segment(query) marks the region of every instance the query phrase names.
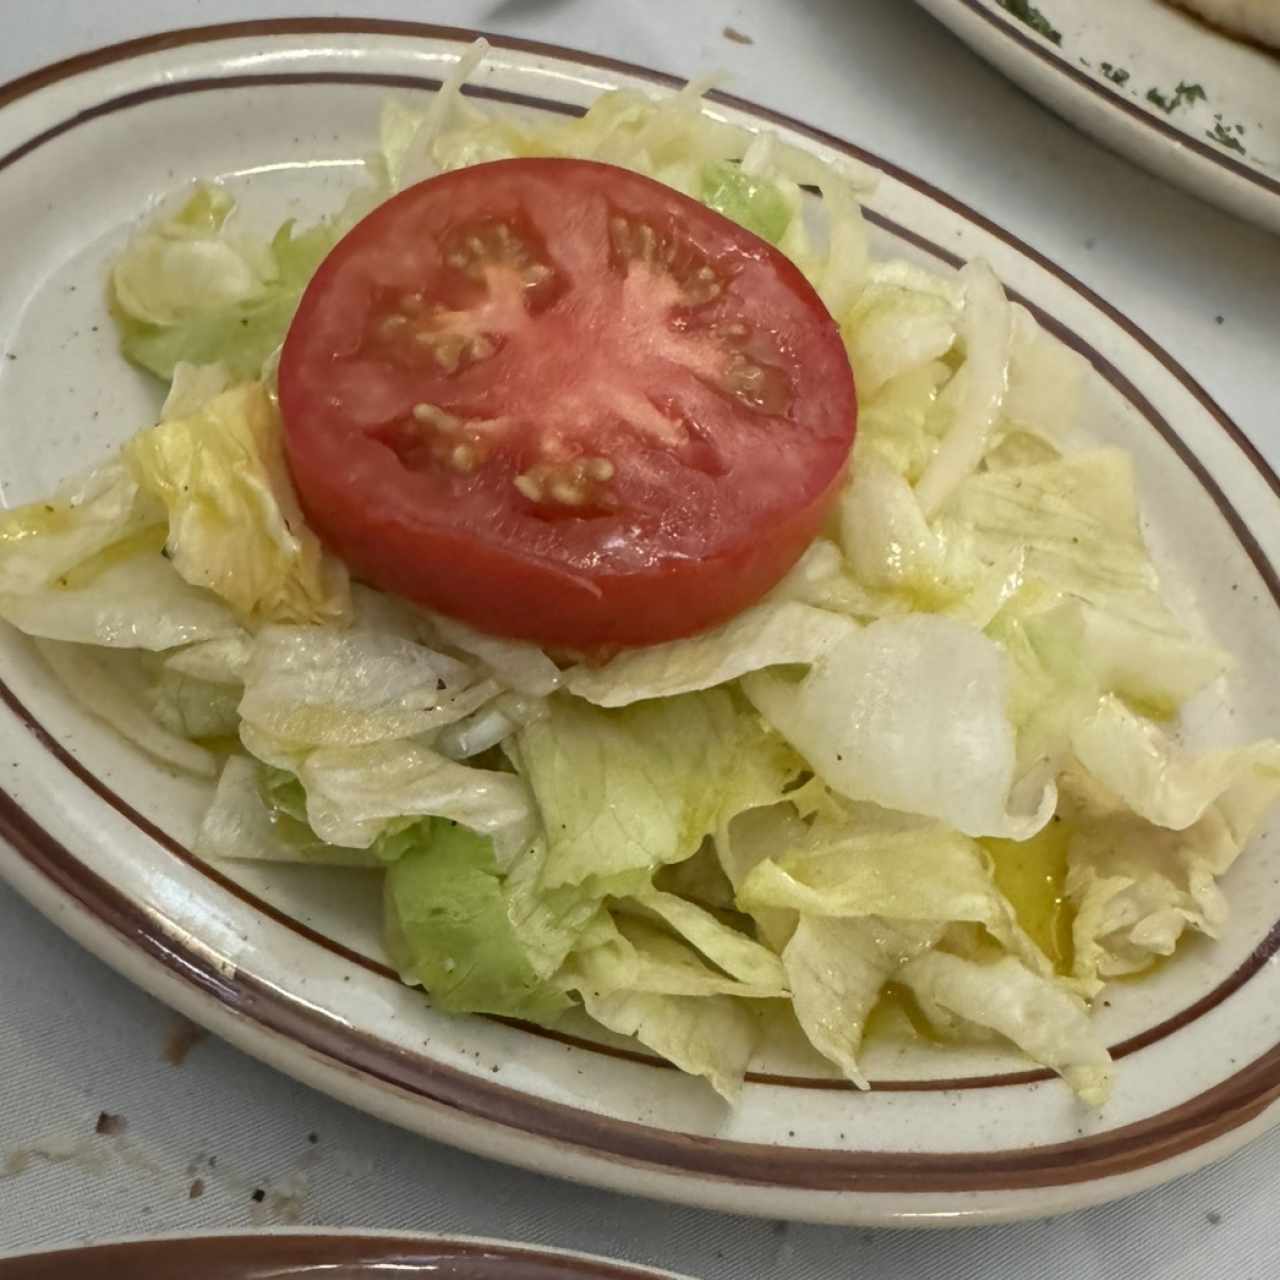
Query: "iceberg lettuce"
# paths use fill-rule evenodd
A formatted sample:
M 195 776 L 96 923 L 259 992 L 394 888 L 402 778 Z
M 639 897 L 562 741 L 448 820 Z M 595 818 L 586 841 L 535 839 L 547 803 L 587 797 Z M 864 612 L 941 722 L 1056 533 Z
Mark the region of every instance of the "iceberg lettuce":
M 1110 1057 L 1091 1024 L 1085 1003 L 1054 978 L 1034 974 L 1013 956 L 1006 956 L 984 963 L 934 949 L 904 964 L 896 976 L 912 993 L 937 1034 L 973 1040 L 975 1029 L 993 1032 L 1015 1044 L 1030 1057 L 1060 1073 L 1084 1103 L 1099 1107 L 1108 1097 L 1112 1075 Z
M 383 864 L 372 850 L 345 847 L 321 840 L 295 810 L 269 803 L 264 796 L 263 766 L 245 756 L 233 755 L 224 764 L 212 802 L 205 814 L 192 847 L 197 856 L 215 860 L 255 860 L 375 868 Z
M 241 616 L 259 621 L 326 622 L 346 621 L 351 607 L 346 568 L 325 551 L 303 518 L 285 466 L 277 407 L 262 384 L 250 382 L 234 387 L 202 405 L 192 416 L 168 420 L 134 438 L 125 448 L 125 459 L 143 490 L 165 505 L 169 524 L 167 549 L 175 568 L 188 582 L 222 596 Z
M 598 1024 L 618 1034 L 633 1037 L 684 1072 L 705 1078 L 728 1103 L 736 1103 L 741 1093 L 744 1075 L 759 1040 L 759 1024 L 741 1001 L 727 995 L 685 996 L 623 990 L 600 994 L 587 989 L 581 993 L 585 1010 Z
M 764 734 L 727 691 L 716 690 L 638 703 L 615 711 L 605 711 L 559 694 L 548 701 L 548 716 L 520 730 L 515 749 L 517 766 L 529 782 L 549 842 L 545 881 L 551 887 L 639 872 L 646 879 L 661 866 L 689 858 L 729 814 L 777 799 L 784 781 L 799 768 L 786 746 Z
M 755 606 L 717 629 L 692 637 L 624 652 L 600 666 L 576 666 L 564 674 L 564 686 L 571 694 L 602 707 L 619 707 L 649 699 L 672 697 L 725 684 L 748 672 L 779 665 L 810 664 L 857 628 L 844 616 L 797 601 L 784 599 Z
M 1226 922 L 1229 908 L 1217 881 L 1232 865 L 1280 793 L 1280 779 L 1273 768 L 1259 768 L 1246 751 L 1240 781 L 1222 791 L 1191 824 L 1178 829 L 1159 826 L 1135 814 L 1085 775 L 1070 776 L 1065 790 L 1072 834 L 1068 846 L 1065 894 L 1076 910 L 1072 930 L 1075 982 L 1086 995 L 1095 995 L 1108 979 L 1141 973 L 1159 957 L 1170 956 L 1186 928 L 1217 938 Z
M 48 585 L 21 593 L 0 594 L 0 616 L 30 636 L 115 648 L 159 650 L 235 637 L 241 630 L 236 618 L 216 596 L 183 580 L 159 550 L 164 534 L 157 528 L 155 537 L 132 543 L 118 543 L 106 554 L 72 568 Z
M 262 738 L 248 735 L 242 726 L 242 739 L 264 762 L 295 771 L 306 791 L 308 823 L 324 840 L 353 847 L 369 847 L 391 824 L 407 817 L 435 816 L 453 820 L 479 833 L 494 836 L 500 860 L 503 864 L 533 837 L 534 819 L 526 785 L 511 773 L 463 766 L 409 740 L 384 741 L 349 747 L 323 747 L 295 754 L 286 751 L 260 752 Z
M 384 632 L 360 629 L 337 631 L 323 627 L 267 626 L 256 635 L 244 676 L 244 692 L 239 711 L 244 721 L 275 738 L 309 746 L 349 746 L 418 736 L 463 718 L 500 692 L 494 681 L 476 679 L 473 671 L 423 646 Z
M 820 659 L 799 682 L 764 671 L 745 676 L 742 687 L 759 710 L 829 786 L 849 798 L 938 819 L 968 835 L 1025 838 L 1039 830 L 1053 812 L 1056 794 L 1051 780 L 1040 777 L 1015 779 L 1016 735 L 1008 714 L 1009 672 L 1007 656 L 994 641 L 956 620 L 925 614 L 879 620 L 847 637 Z
M 146 704 L 149 677 L 134 652 L 52 640 L 36 639 L 36 647 L 58 680 L 84 708 L 110 725 L 117 733 L 163 763 L 198 776 L 212 778 L 218 774 L 218 760 L 212 752 L 163 726 L 151 713 Z
M 518 877 L 519 862 L 502 877 L 490 840 L 455 824 L 437 820 L 422 829 L 426 837 L 387 868 L 385 887 L 388 944 L 393 960 L 406 978 L 423 984 L 436 1006 L 449 1011 L 496 1013 L 539 1021 L 552 1021 L 572 1003 L 561 989 L 549 981 L 582 925 L 584 911 L 594 913 L 595 905 L 572 891 L 546 894 L 532 901 L 512 891 L 511 880 L 527 888 L 531 879 Z M 537 858 L 538 851 L 532 847 L 523 858 Z
M 285 222 L 268 243 L 230 234 L 229 225 L 236 203 L 224 189 L 208 183 L 197 188 L 175 215 L 159 217 L 137 234 L 111 268 L 111 299 L 125 357 L 166 381 L 181 363 L 204 365 L 219 362 L 236 378 L 259 378 L 270 356 L 281 343 L 305 285 L 338 239 L 353 223 L 363 206 L 356 204 L 336 217 L 299 232 L 292 220 Z
M 941 923 L 889 921 L 873 916 L 850 919 L 804 915 L 781 953 L 796 1018 L 811 1044 L 861 1089 L 869 1087 L 857 1059 L 868 1019 L 887 983 L 894 981 L 901 965 L 933 946 L 944 931 Z
M 737 890 L 737 902 L 743 910 L 786 909 L 805 915 L 828 918 L 880 917 L 893 922 L 970 922 L 982 925 L 1004 948 L 1044 974 L 1053 967 L 1019 924 L 1015 912 L 994 883 L 989 857 L 977 843 L 939 823 L 866 805 L 855 805 L 841 819 L 817 818 L 798 845 L 778 849 L 752 867 Z
M 63 486 L 50 499 L 0 511 L 0 594 L 7 597 L 29 595 L 51 586 L 70 571 L 121 544 L 142 544 L 150 532 L 164 527 L 165 513 L 163 506 L 143 490 L 129 468 L 116 459 Z

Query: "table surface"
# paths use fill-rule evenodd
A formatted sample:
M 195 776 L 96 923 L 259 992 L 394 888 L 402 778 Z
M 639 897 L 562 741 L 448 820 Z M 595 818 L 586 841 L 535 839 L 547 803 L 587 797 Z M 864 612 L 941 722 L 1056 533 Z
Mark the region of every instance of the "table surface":
M 1280 1129 L 1221 1165 L 1124 1202 L 1055 1220 L 947 1233 L 842 1230 L 727 1217 L 590 1190 L 483 1161 L 388 1127 L 289 1080 L 214 1039 L 192 1040 L 192 1028 L 78 948 L 10 891 L 0 886 L 0 1252 L 129 1234 L 296 1224 L 472 1233 L 564 1246 L 662 1266 L 711 1280 L 785 1273 L 792 1280 L 862 1274 L 884 1280 L 945 1273 L 952 1280 L 1070 1274 L 1077 1280 L 1257 1280 L 1280 1273 Z M 1276 361 L 1280 348 L 1280 242 L 1148 176 L 1072 129 L 1004 80 L 908 0 L 451 0 L 362 0 L 345 11 L 466 26 L 588 49 L 685 75 L 722 66 L 732 90 L 860 143 L 904 165 L 1001 222 L 1119 306 L 1183 362 L 1278 466 L 1280 446 Z M 0 82 L 74 52 L 161 29 L 253 17 L 343 13 L 316 0 L 134 0 L 129 5 L 47 0 L 31 6 L 0 0 Z M 102 1113 L 120 1117 L 114 1134 L 95 1134 Z

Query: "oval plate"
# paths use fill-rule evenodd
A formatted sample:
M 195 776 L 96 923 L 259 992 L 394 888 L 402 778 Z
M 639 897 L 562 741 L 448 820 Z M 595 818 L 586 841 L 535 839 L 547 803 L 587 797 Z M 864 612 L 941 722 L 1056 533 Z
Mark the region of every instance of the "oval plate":
M 0 1259 L 0 1280 L 164 1280 L 180 1274 L 188 1280 L 278 1280 L 335 1272 L 345 1280 L 377 1280 L 391 1272 L 410 1280 L 678 1280 L 671 1274 L 581 1254 L 474 1238 L 406 1236 L 377 1233 L 306 1232 L 188 1235 L 96 1244 Z
M 1227 37 L 1166 0 L 1132 0 L 1122 5 L 1100 0 L 1042 0 L 1020 19 L 1003 0 L 917 0 L 970 47 L 1048 107 L 1117 152 L 1205 200 L 1280 234 L 1280 53 Z
M 951 1223 L 1047 1214 L 1133 1192 L 1222 1155 L 1271 1122 L 1280 1085 L 1280 969 L 1267 962 L 1280 943 L 1275 840 L 1261 839 L 1227 878 L 1234 916 L 1223 942 L 1192 944 L 1145 982 L 1116 988 L 1096 1017 L 1120 1064 L 1115 1097 L 1101 1112 L 1082 1108 L 1059 1081 L 1002 1051 L 872 1046 L 867 1061 L 877 1088 L 859 1095 L 817 1061 L 777 1048 L 758 1062 L 738 1108 L 729 1111 L 704 1087 L 631 1048 L 571 1027 L 553 1034 L 502 1021 L 439 1015 L 385 966 L 378 940 L 377 892 L 361 872 L 244 864 L 205 866 L 187 850 L 209 791 L 159 768 L 70 704 L 20 637 L 0 635 L 0 870 L 42 911 L 133 980 L 254 1055 L 373 1114 L 482 1154 L 620 1190 L 736 1211 L 841 1223 Z M 0 90 L 0 279 L 0 344 L 0 492 L 7 504 L 27 500 L 99 457 L 156 414 L 156 389 L 119 359 L 102 297 L 105 265 L 148 205 L 196 177 L 221 176 L 243 200 L 245 222 L 271 229 L 287 211 L 309 217 L 336 208 L 359 175 L 386 92 L 431 93 L 470 33 L 400 25 L 333 21 L 242 25 L 166 35 L 78 58 Z M 1194 730 L 1257 738 L 1280 722 L 1280 688 L 1274 677 L 1280 543 L 1276 478 L 1191 378 L 1122 316 L 1008 233 L 893 165 L 735 99 L 715 99 L 726 119 L 778 131 L 830 161 L 853 155 L 884 174 L 868 209 L 877 252 L 909 255 L 942 268 L 982 254 L 1021 300 L 1095 366 L 1087 410 L 1097 436 L 1132 450 L 1156 556 L 1192 591 L 1240 660 L 1223 705 L 1206 708 Z M 575 113 L 607 87 L 668 88 L 667 77 L 542 46 L 498 40 L 469 92 L 508 111 Z

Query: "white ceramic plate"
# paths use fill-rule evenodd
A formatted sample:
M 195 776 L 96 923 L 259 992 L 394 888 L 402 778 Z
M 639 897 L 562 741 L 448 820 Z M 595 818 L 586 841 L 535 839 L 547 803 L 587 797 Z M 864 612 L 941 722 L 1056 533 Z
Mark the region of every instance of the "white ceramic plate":
M 757 1063 L 739 1108 L 730 1111 L 704 1086 L 631 1049 L 592 1040 L 586 1028 L 551 1034 L 496 1020 L 442 1016 L 393 978 L 379 951 L 375 890 L 361 873 L 245 864 L 207 867 L 186 850 L 208 792 L 134 752 L 67 701 L 23 641 L 0 635 L 0 868 L 39 908 L 128 976 L 248 1051 L 353 1104 L 421 1132 L 506 1161 L 614 1188 L 738 1211 L 850 1223 L 949 1223 L 1050 1213 L 1131 1192 L 1215 1158 L 1269 1123 L 1280 1086 L 1277 841 L 1264 837 L 1227 878 L 1234 919 L 1222 943 L 1191 945 L 1146 982 L 1117 988 L 1097 1018 L 1119 1062 L 1117 1091 L 1103 1111 L 1085 1110 L 1057 1080 L 998 1050 L 873 1047 L 868 1065 L 878 1087 L 859 1095 L 813 1058 L 777 1045 Z M 163 37 L 77 59 L 0 91 L 0 348 L 0 494 L 9 505 L 34 497 L 108 450 L 155 414 L 156 389 L 117 357 L 103 299 L 104 265 L 148 206 L 195 177 L 221 176 L 242 196 L 246 221 L 272 228 L 287 209 L 313 216 L 336 206 L 355 181 L 387 89 L 427 94 L 459 53 L 460 32 L 334 22 L 247 25 Z M 894 166 L 736 100 L 718 100 L 726 118 L 780 131 L 825 158 L 855 153 L 886 175 L 869 211 L 879 248 L 943 266 L 981 254 L 1048 326 L 1095 365 L 1088 413 L 1101 438 L 1122 443 L 1136 455 L 1153 544 L 1241 659 L 1222 707 L 1199 716 L 1198 734 L 1260 737 L 1280 724 L 1280 686 L 1274 676 L 1280 546 L 1276 479 L 1192 378 L 1122 317 L 1015 238 Z M 666 86 L 661 76 L 544 47 L 500 41 L 471 91 L 512 110 L 572 112 L 612 85 Z
M 383 1280 L 391 1272 L 400 1280 L 680 1280 L 672 1274 L 572 1252 L 466 1237 L 433 1237 L 372 1232 L 274 1230 L 256 1233 L 220 1233 L 141 1238 L 76 1246 L 0 1259 L 0 1280 L 168 1280 L 179 1274 L 187 1280 L 303 1280 L 320 1272 L 350 1280 Z
M 972 48 L 1056 112 L 1147 169 L 1240 216 L 1280 234 L 1280 54 L 1230 38 L 1163 0 L 1040 0 L 1030 7 L 1041 20 L 1021 18 L 1022 4 L 997 0 L 918 0 Z

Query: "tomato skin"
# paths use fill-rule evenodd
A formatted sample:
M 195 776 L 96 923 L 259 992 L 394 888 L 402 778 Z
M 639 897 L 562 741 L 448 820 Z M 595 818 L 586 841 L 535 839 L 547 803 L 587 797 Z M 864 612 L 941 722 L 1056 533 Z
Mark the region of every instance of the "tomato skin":
M 715 626 L 755 602 L 783 576 L 821 529 L 840 487 L 856 423 L 856 396 L 838 328 L 797 268 L 775 249 L 706 208 L 638 175 L 581 160 L 498 161 L 447 174 L 402 193 L 362 222 L 327 259 L 306 291 L 282 353 L 279 376 L 287 458 L 308 521 L 360 578 L 491 632 L 578 654 L 660 642 Z M 768 353 L 797 390 L 785 412 L 753 413 L 691 382 L 689 394 L 708 414 L 710 440 L 726 459 L 722 471 L 675 464 L 648 440 L 636 446 L 626 434 L 607 436 L 606 455 L 619 461 L 621 508 L 553 519 L 514 493 L 502 456 L 480 465 L 475 475 L 438 475 L 401 449 L 402 423 L 414 396 L 469 418 L 500 419 L 504 392 L 515 404 L 527 403 L 530 385 L 554 409 L 563 385 L 566 399 L 597 338 L 604 344 L 618 305 L 612 295 L 589 324 L 580 315 L 591 302 L 592 275 L 581 300 L 573 288 L 547 305 L 524 348 L 520 331 L 494 355 L 447 378 L 430 371 L 415 381 L 384 354 L 381 365 L 363 356 L 362 336 L 382 305 L 352 263 L 394 246 L 396 218 L 439 216 L 441 241 L 484 204 L 486 180 L 512 220 L 523 214 L 513 194 L 528 191 L 529 238 L 544 237 L 547 257 L 587 251 L 557 239 L 576 185 L 588 201 L 607 195 L 628 213 L 685 231 L 726 283 L 723 298 L 692 310 L 694 338 L 713 349 L 702 329 L 746 314 L 773 345 Z M 668 501 L 627 484 L 626 468 L 634 458 L 667 468 Z M 433 297 L 433 271 L 418 264 L 408 282 Z M 642 369 L 641 391 L 652 401 L 667 385 Z M 548 386 L 528 382 L 528 362 L 535 358 Z M 633 370 L 624 357 L 617 380 L 628 391 Z M 526 448 L 524 427 L 510 449 Z M 409 388 L 394 400 L 397 377 Z M 365 381 L 352 393 L 355 367 Z
M 666 562 L 651 572 L 585 578 L 541 566 L 532 571 L 527 561 L 500 548 L 476 544 L 468 532 L 443 531 L 435 536 L 430 556 L 424 556 L 419 531 L 407 523 L 358 514 L 343 502 L 342 480 L 333 485 L 321 474 L 311 475 L 302 508 L 310 523 L 341 556 L 355 576 L 495 634 L 530 641 L 574 655 L 645 645 L 690 635 L 722 623 L 753 604 L 784 576 L 821 530 L 844 478 L 841 472 L 818 499 L 761 538 L 747 540 L 717 558 Z

